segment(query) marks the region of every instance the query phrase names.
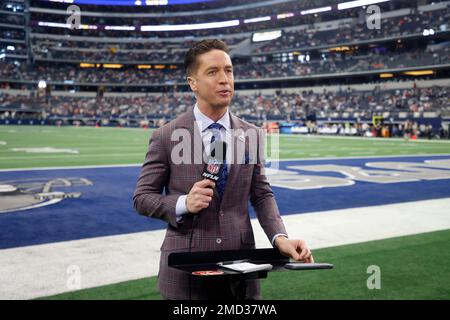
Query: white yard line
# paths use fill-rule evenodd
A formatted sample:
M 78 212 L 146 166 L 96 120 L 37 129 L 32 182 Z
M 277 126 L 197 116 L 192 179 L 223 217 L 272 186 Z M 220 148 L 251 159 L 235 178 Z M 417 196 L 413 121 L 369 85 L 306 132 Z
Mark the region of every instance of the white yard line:
M 143 164 L 127 164 L 119 165 L 121 164 L 117 164 L 115 165 L 98 165 L 76 166 L 54 167 L 48 167 L 34 168 L 36 167 L 31 168 L 27 168 L 7 169 L 0 169 L 0 172 L 6 172 L 25 171 L 30 171 L 51 170 L 60 170 L 81 169 L 85 169 L 106 168 L 113 168 L 134 167 L 139 167 Z
M 68 268 L 77 265 L 81 271 L 81 288 L 89 288 L 157 275 L 159 259 L 159 249 L 166 231 L 159 231 L 144 232 L 63 242 L 0 250 L 0 299 L 29 299 L 71 291 L 66 284 L 69 279 Z M 313 249 L 356 243 L 441 230 L 450 229 L 450 198 L 377 206 L 283 216 L 284 223 L 291 238 L 304 238 Z M 257 247 L 270 247 L 270 244 L 257 221 L 252 221 Z
M 414 155 L 408 154 L 409 155 L 404 154 L 392 155 L 382 155 L 362 156 L 342 157 L 338 157 L 334 155 L 327 156 L 323 156 L 316 158 L 304 158 L 282 159 L 276 161 L 282 162 L 297 161 L 326 160 L 345 160 L 364 159 L 383 158 L 414 157 L 423 157 L 446 156 L 450 156 L 450 151 L 449 153 L 443 154 L 412 154 Z M 267 160 L 269 161 L 273 161 L 272 159 L 268 158 Z
M 397 142 L 401 141 L 405 143 L 437 143 L 450 144 L 450 140 L 428 140 L 422 139 L 405 141 L 404 138 L 386 138 L 364 137 L 342 136 L 337 136 L 315 135 L 310 135 L 288 134 L 279 134 L 280 137 L 294 138 L 313 139 L 327 139 L 350 140 L 355 140 L 379 142 Z
M 66 158 L 72 159 L 87 158 L 102 158 L 102 157 L 107 159 L 111 157 L 117 157 L 136 156 L 140 156 L 144 157 L 146 153 L 142 152 L 138 152 L 132 153 L 127 152 L 126 154 L 122 153 L 109 153 L 103 156 L 96 154 L 72 154 L 54 153 L 50 155 L 46 156 L 36 156 L 31 153 L 20 152 L 20 156 L 3 157 L 4 160 L 28 160 L 45 159 L 49 159 L 53 160 L 60 159 L 66 160 Z

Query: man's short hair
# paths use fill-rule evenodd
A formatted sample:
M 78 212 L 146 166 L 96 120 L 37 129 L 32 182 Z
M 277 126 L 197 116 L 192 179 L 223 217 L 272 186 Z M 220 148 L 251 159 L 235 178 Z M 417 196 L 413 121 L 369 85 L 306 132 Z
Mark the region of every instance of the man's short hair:
M 198 66 L 198 62 L 197 60 L 198 56 L 208 52 L 215 49 L 223 51 L 229 54 L 230 50 L 226 44 L 222 41 L 218 39 L 208 39 L 199 41 L 194 44 L 185 55 L 184 66 L 186 73 L 188 76 L 197 70 Z

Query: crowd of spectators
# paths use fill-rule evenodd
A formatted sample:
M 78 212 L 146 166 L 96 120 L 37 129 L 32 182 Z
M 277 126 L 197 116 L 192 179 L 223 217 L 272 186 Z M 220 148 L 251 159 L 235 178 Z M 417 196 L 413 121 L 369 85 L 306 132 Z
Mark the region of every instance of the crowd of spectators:
M 379 39 L 389 37 L 410 35 L 413 34 L 423 34 L 424 29 L 432 29 L 436 32 L 441 31 L 450 31 L 450 7 L 446 9 L 426 12 L 416 13 L 399 17 L 390 18 L 381 20 L 381 24 L 379 29 L 368 30 L 365 19 L 357 19 L 350 23 L 342 24 L 337 30 L 325 31 L 317 31 L 313 27 L 303 30 L 285 31 L 281 37 L 266 44 L 255 50 L 256 53 L 261 53 L 285 50 L 299 48 L 309 48 L 329 45 L 349 43 L 366 40 Z
M 0 28 L 0 38 L 6 39 L 19 40 L 24 40 L 25 38 L 25 34 L 24 30 L 14 29 L 4 28 Z
M 281 77 L 297 77 L 320 74 L 333 74 L 347 72 L 382 70 L 397 68 L 413 67 L 437 65 L 450 62 L 450 48 L 446 47 L 436 51 L 426 50 L 414 50 L 403 52 L 380 52 L 372 51 L 362 54 L 354 54 L 334 53 L 313 58 L 309 61 L 300 62 L 297 56 L 293 56 L 292 60 L 272 62 L 261 62 L 256 59 L 245 61 L 237 61 L 234 65 L 235 81 L 250 79 L 265 79 Z M 134 66 L 124 66 L 118 69 L 92 68 L 81 68 L 76 64 L 37 64 L 33 66 L 19 65 L 6 62 L 0 62 L 0 78 L 14 80 L 29 80 L 33 81 L 42 80 L 57 82 L 84 83 L 104 83 L 150 85 L 157 85 L 179 83 L 186 83 L 184 71 L 181 64 L 161 69 L 138 69 Z M 171 62 L 167 58 L 165 62 Z
M 364 19 L 354 19 L 352 23 L 343 24 L 336 30 L 319 31 L 313 27 L 301 30 L 286 31 L 281 38 L 269 42 L 260 47 L 256 46 L 253 53 L 264 53 L 285 51 L 302 48 L 306 50 L 320 46 L 330 46 L 366 40 L 380 39 L 385 37 L 400 36 L 423 33 L 424 29 L 432 29 L 436 31 L 450 31 L 450 8 L 439 10 L 422 13 L 417 13 L 395 18 L 382 19 L 380 29 L 368 30 Z M 85 42 L 61 40 L 51 40 L 33 38 L 33 53 L 37 59 L 51 59 L 122 62 L 127 61 L 146 61 L 155 63 L 167 61 L 174 62 L 182 62 L 185 48 L 189 47 L 193 40 L 189 40 L 177 43 L 163 42 L 133 42 L 112 44 L 97 42 Z M 246 38 L 237 37 L 225 40 L 229 46 L 233 46 Z
M 7 24 L 20 26 L 24 26 L 25 21 L 23 15 L 14 15 L 0 12 L 0 19 L 1 23 Z
M 179 51 L 173 52 L 170 50 L 162 50 L 159 52 L 154 51 L 150 52 L 144 50 L 140 51 L 127 51 L 129 50 L 119 51 L 113 48 L 108 50 L 94 51 L 68 50 L 64 50 L 58 49 L 40 53 L 36 52 L 34 55 L 36 59 L 57 60 L 67 60 L 87 62 L 128 62 L 133 61 L 145 63 L 151 62 L 152 63 L 159 63 L 157 62 L 167 63 L 174 62 L 179 63 L 184 59 L 185 51 Z
M 153 61 L 165 62 L 170 61 L 182 62 L 186 49 L 192 46 L 194 40 L 187 40 L 179 42 L 171 42 L 165 41 L 163 42 L 149 41 L 113 43 L 78 41 L 56 40 L 33 38 L 32 44 L 33 52 L 35 58 L 91 61 L 125 62 L 130 61 L 142 61 L 146 62 Z M 239 37 L 234 38 L 228 38 L 225 40 L 227 44 L 231 49 L 245 38 Z
M 374 115 L 382 115 L 392 117 L 400 113 L 404 113 L 408 115 L 421 114 L 425 112 L 435 112 L 437 116 L 450 112 L 450 87 L 443 87 L 415 88 L 400 90 L 387 90 L 377 86 L 373 91 L 359 91 L 349 88 L 343 88 L 337 92 L 325 91 L 319 93 L 311 91 L 301 91 L 290 93 L 280 91 L 275 94 L 262 94 L 246 95 L 236 92 L 230 110 L 242 118 L 258 120 L 290 120 L 310 117 L 321 118 L 370 118 Z M 20 110 L 27 109 L 40 111 L 43 118 L 55 116 L 60 117 L 75 117 L 126 118 L 150 118 L 154 117 L 170 119 L 175 117 L 195 104 L 195 97 L 189 93 L 183 93 L 149 94 L 141 96 L 109 96 L 88 98 L 84 97 L 56 96 L 45 97 L 34 92 L 28 96 L 0 93 L 0 109 L 5 108 Z
M 31 23 L 35 32 L 42 33 L 83 36 L 136 37 L 148 36 L 149 32 L 139 32 L 139 25 L 162 25 L 189 24 L 233 20 L 241 20 L 240 26 L 216 29 L 205 29 L 186 31 L 172 31 L 152 32 L 151 35 L 163 38 L 171 37 L 198 36 L 202 37 L 220 34 L 231 34 L 256 31 L 273 28 L 282 28 L 303 25 L 311 25 L 315 23 L 352 17 L 356 18 L 365 13 L 364 8 L 355 8 L 339 11 L 325 12 L 318 15 L 311 14 L 303 15 L 299 12 L 309 9 L 317 8 L 318 4 L 311 1 L 309 5 L 303 1 L 288 1 L 283 3 L 273 4 L 254 8 L 241 10 L 224 11 L 217 14 L 199 11 L 195 14 L 174 17 L 168 16 L 151 18 L 147 17 L 143 18 L 136 17 L 132 18 L 116 18 L 83 16 L 83 24 L 97 25 L 97 30 L 55 28 L 38 26 L 38 21 L 65 23 L 63 15 L 32 12 Z M 379 3 L 381 10 L 388 11 L 404 8 L 412 8 L 411 3 L 407 1 L 397 1 L 386 3 Z M 105 30 L 105 25 L 119 25 L 136 26 L 137 30 L 129 31 Z M 253 23 L 243 23 L 246 19 L 263 17 L 271 15 L 272 20 Z M 295 15 L 279 20 L 276 15 L 290 13 Z M 339 1 L 327 1 L 335 4 Z M 231 8 L 227 5 L 227 9 Z

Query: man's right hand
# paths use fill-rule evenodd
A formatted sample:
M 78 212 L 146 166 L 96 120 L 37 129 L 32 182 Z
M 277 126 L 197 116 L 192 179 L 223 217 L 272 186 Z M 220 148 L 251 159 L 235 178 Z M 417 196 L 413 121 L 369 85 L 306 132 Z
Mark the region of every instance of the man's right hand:
M 216 183 L 209 179 L 205 179 L 195 183 L 191 189 L 186 199 L 186 207 L 189 213 L 197 214 L 203 209 L 207 208 L 212 200 L 213 194 L 213 189 Z

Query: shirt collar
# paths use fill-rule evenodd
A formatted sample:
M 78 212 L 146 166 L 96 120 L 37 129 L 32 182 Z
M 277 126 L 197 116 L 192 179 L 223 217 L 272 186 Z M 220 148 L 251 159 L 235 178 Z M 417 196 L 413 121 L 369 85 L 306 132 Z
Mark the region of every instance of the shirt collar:
M 194 109 L 194 116 L 197 123 L 201 132 L 204 132 L 214 121 L 202 113 L 198 107 L 197 103 L 196 102 Z M 227 132 L 230 128 L 230 118 L 228 108 L 227 109 L 227 110 L 223 116 L 216 122 L 220 124 L 225 128 Z

